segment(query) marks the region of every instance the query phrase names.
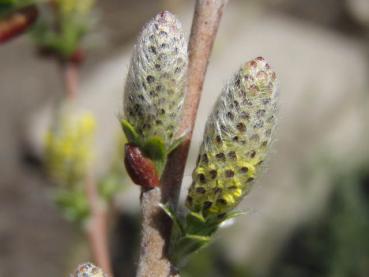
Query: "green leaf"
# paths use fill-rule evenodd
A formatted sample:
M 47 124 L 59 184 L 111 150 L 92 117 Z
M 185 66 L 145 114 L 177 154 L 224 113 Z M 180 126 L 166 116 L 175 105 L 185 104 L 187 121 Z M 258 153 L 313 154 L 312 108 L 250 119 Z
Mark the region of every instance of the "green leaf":
M 171 259 L 173 263 L 177 266 L 183 266 L 186 262 L 189 256 L 197 252 L 201 249 L 207 246 L 211 241 L 211 237 L 209 236 L 202 236 L 190 234 L 187 234 L 175 243 L 175 247 L 172 250 L 171 255 Z
M 185 238 L 195 241 L 203 243 L 208 243 L 211 239 L 212 238 L 208 236 L 204 236 L 189 234 L 188 233 L 185 237 Z
M 99 182 L 97 187 L 98 189 L 99 194 L 105 201 L 110 202 L 115 194 L 124 188 L 123 187 L 122 178 L 121 178 L 114 176 L 109 176 L 105 177 Z
M 143 150 L 144 152 L 150 159 L 155 160 L 164 160 L 166 159 L 166 155 L 165 146 L 163 141 L 162 138 L 158 137 L 152 137 L 146 141 L 143 147 Z
M 179 138 L 175 139 L 173 143 L 170 146 L 167 152 L 168 155 L 180 146 L 184 141 L 186 137 L 187 133 L 183 133 L 185 134 L 182 134 Z
M 7 0 L 0 0 L 0 20 L 3 16 L 5 17 L 12 11 L 14 10 L 16 6 L 14 2 L 15 1 Z
M 128 142 L 134 143 L 134 144 L 138 145 L 142 144 L 140 142 L 140 138 L 134 127 L 126 120 L 121 120 L 120 122 L 123 130 L 127 138 Z
M 142 151 L 143 149 L 144 154 L 154 162 L 156 169 L 159 175 L 161 176 L 165 166 L 167 158 L 167 155 L 165 150 L 165 146 L 163 140 L 159 137 L 152 137 L 146 141 L 144 145 Z
M 88 217 L 90 213 L 90 208 L 85 194 L 83 190 L 75 190 L 68 191 L 70 190 L 60 190 L 57 194 L 55 200 L 57 205 L 64 216 L 69 220 L 76 223 L 81 225 Z
M 175 212 L 169 205 L 165 205 L 161 203 L 159 203 L 159 206 L 171 219 L 174 224 L 175 227 L 179 230 L 181 235 L 184 236 L 185 236 L 185 231 L 184 227 L 182 223 Z
M 226 220 L 232 219 L 246 214 L 246 211 L 238 210 L 240 211 L 234 211 L 227 213 L 227 214 L 224 219 L 223 222 Z

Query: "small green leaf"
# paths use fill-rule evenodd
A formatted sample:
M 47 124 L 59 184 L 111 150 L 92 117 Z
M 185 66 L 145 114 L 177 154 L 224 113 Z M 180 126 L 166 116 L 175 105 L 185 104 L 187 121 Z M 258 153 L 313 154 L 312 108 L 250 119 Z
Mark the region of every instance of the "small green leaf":
M 178 230 L 179 230 L 181 235 L 183 236 L 185 235 L 185 231 L 184 227 L 182 223 L 175 212 L 169 205 L 165 205 L 161 203 L 159 203 L 160 208 L 163 209 L 163 210 L 171 219 L 174 224 L 175 228 L 176 226 Z
M 166 163 L 167 157 L 165 149 L 165 145 L 163 141 L 160 137 L 152 137 L 146 141 L 142 149 L 145 155 L 153 161 L 154 162 L 158 175 L 159 173 L 160 177 L 164 169 Z
M 166 158 L 165 144 L 164 144 L 163 140 L 159 137 L 152 137 L 146 141 L 143 147 L 143 150 L 144 152 L 150 159 L 155 160 L 165 160 Z
M 123 187 L 122 178 L 115 176 L 107 175 L 109 176 L 104 177 L 98 184 L 97 188 L 98 188 L 99 195 L 106 201 L 111 201 L 114 195 L 124 188 Z
M 140 138 L 134 127 L 126 120 L 121 120 L 120 122 L 123 130 L 127 138 L 128 142 L 135 143 L 133 144 L 140 145 Z
M 170 146 L 167 152 L 168 155 L 173 151 L 179 147 L 184 141 L 186 137 L 187 133 L 187 132 L 183 134 L 179 137 L 180 138 L 175 139 L 173 143 Z
M 190 234 L 187 234 L 187 235 L 183 237 L 179 240 L 176 242 L 175 246 L 172 250 L 171 255 L 171 259 L 174 264 L 179 267 L 184 265 L 190 255 L 195 253 L 206 246 L 211 242 L 211 237 L 209 236 L 202 236 Z
M 205 223 L 205 219 L 202 214 L 190 211 L 188 215 L 188 219 L 189 219 L 193 218 L 202 223 Z
M 239 216 L 245 215 L 246 213 L 246 211 L 239 210 L 237 211 L 232 211 L 228 213 L 227 214 L 224 219 L 223 222 L 227 220 L 235 218 Z
M 13 5 L 8 3 L 0 3 L 0 18 L 3 15 L 8 13 L 13 7 Z
M 90 208 L 86 198 L 86 196 L 83 190 L 71 190 L 73 191 L 65 190 L 60 190 L 57 194 L 55 200 L 57 205 L 64 216 L 69 220 L 78 224 L 82 224 L 88 217 L 90 213 Z
M 208 243 L 211 239 L 212 238 L 208 236 L 204 236 L 189 234 L 188 234 L 184 237 L 186 238 L 194 241 L 205 243 L 203 242 Z

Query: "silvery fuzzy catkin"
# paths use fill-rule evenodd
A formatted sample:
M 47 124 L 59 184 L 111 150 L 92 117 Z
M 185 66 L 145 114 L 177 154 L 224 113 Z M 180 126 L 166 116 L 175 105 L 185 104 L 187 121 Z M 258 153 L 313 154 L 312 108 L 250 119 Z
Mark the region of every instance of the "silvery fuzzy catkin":
M 193 183 L 189 190 L 186 205 L 191 211 L 202 213 L 205 217 L 224 214 L 234 208 L 248 191 L 259 169 L 267 154 L 276 120 L 277 106 L 277 86 L 276 75 L 262 57 L 258 57 L 242 66 L 223 90 L 207 122 L 204 135 L 204 139 L 201 147 L 197 165 L 193 173 Z
M 168 12 L 162 12 L 144 26 L 141 34 L 138 39 L 133 52 L 125 88 L 124 107 L 124 114 L 129 123 L 134 127 L 138 133 L 144 140 L 154 136 L 161 137 L 167 148 L 171 145 L 178 126 L 178 120 L 181 115 L 184 93 L 185 78 L 187 66 L 187 47 L 181 25 L 174 15 Z
M 103 272 L 103 270 L 97 267 L 91 263 L 87 262 L 78 266 L 77 270 L 75 272 L 71 277 L 108 277 L 108 275 Z

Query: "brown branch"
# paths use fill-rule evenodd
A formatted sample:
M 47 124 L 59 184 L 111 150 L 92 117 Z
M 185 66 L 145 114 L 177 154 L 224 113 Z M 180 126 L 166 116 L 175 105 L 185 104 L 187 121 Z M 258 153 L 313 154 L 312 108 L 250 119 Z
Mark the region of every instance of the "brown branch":
M 162 198 L 161 191 L 159 188 L 155 188 L 148 191 L 143 192 L 141 198 L 142 220 L 142 233 L 139 264 L 138 263 L 137 277 L 172 277 L 179 276 L 172 267 L 170 262 L 165 254 L 166 244 L 165 238 L 167 238 L 169 233 L 168 232 L 170 225 L 168 225 L 168 219 L 159 206 Z
M 165 200 L 170 202 L 174 209 L 177 205 L 178 199 L 190 145 L 196 117 L 208 63 L 214 41 L 218 28 L 225 4 L 229 1 L 226 0 L 197 0 L 189 44 L 189 58 L 186 99 L 185 100 L 183 116 L 179 133 L 186 133 L 186 137 L 183 143 L 169 158 L 168 164 L 162 182 L 163 195 Z
M 91 212 L 88 226 L 87 227 L 86 232 L 91 250 L 92 255 L 96 265 L 103 269 L 109 276 L 112 276 L 111 262 L 110 260 L 108 244 L 107 212 L 101 203 L 98 195 L 96 185 L 92 179 L 89 176 L 85 181 L 85 189 Z M 66 94 L 66 98 L 71 101 L 74 101 L 76 97 L 78 88 L 78 82 L 79 68 L 76 63 L 68 62 L 64 66 L 64 77 Z
M 101 268 L 110 276 L 112 276 L 112 272 L 109 251 L 108 247 L 107 210 L 103 206 L 100 200 L 96 189 L 96 185 L 91 178 L 87 178 L 86 183 L 86 192 L 90 206 L 91 211 L 90 218 L 88 225 L 86 229 L 86 234 L 88 238 L 91 251 L 94 260 L 97 266 Z
M 66 98 L 71 101 L 75 100 L 77 94 L 78 86 L 78 81 L 79 69 L 77 63 L 67 62 L 64 65 L 63 63 L 64 79 Z
M 185 100 L 183 118 L 181 124 L 180 133 L 187 132 L 186 137 L 184 142 L 169 158 L 166 169 L 161 181 L 161 189 L 155 189 L 148 191 L 142 193 L 142 214 L 143 218 L 142 227 L 142 237 L 140 254 L 140 258 L 138 266 L 137 277 L 169 277 L 180 276 L 173 269 L 167 256 L 167 250 L 170 239 L 171 222 L 158 205 L 160 203 L 169 203 L 175 208 L 177 204 L 184 171 L 186 163 L 201 94 L 209 58 L 222 14 L 227 0 L 198 0 L 195 9 L 191 34 L 189 44 L 189 61 L 186 98 Z

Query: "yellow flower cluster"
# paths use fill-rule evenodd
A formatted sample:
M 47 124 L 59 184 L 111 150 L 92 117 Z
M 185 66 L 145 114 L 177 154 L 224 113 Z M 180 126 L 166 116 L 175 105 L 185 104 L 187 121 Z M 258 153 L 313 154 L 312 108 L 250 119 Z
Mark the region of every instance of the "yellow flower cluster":
M 93 153 L 92 149 L 96 123 L 93 115 L 89 113 L 73 114 L 64 113 L 58 117 L 55 126 L 48 131 L 45 138 L 45 148 L 46 164 L 49 175 L 57 182 L 66 185 L 71 185 L 85 177 L 89 166 L 93 158 Z

